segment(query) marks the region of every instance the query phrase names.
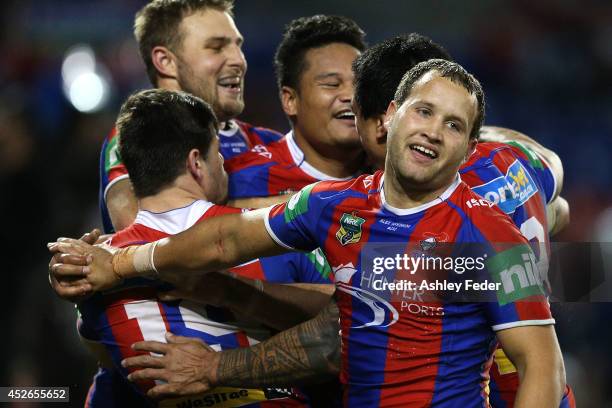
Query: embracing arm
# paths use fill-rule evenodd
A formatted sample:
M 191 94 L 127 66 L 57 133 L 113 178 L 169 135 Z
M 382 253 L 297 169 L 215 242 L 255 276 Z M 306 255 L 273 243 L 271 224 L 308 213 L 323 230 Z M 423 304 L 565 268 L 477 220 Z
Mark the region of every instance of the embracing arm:
M 531 326 L 517 327 L 498 331 L 497 336 L 504 350 L 517 369 L 520 379 L 520 383 L 515 402 L 515 408 L 531 407 L 558 408 L 565 389 L 565 371 L 561 353 L 553 325 L 546 326 Z
M 219 385 L 260 387 L 265 386 L 281 386 L 294 385 L 298 383 L 321 382 L 338 376 L 340 359 L 339 316 L 337 305 L 333 302 L 314 318 L 252 347 L 235 349 L 220 353 L 215 372 L 215 383 Z
M 110 187 L 106 193 L 106 203 L 111 220 L 115 231 L 119 231 L 132 224 L 136 217 L 138 209 L 138 203 L 133 191 L 129 177 L 118 181 Z
M 227 205 L 232 207 L 243 208 L 264 208 L 272 205 L 279 204 L 285 202 L 290 199 L 292 195 L 288 194 L 284 195 L 280 195 L 267 197 L 261 197 L 243 198 L 235 199 L 228 201 Z
M 281 386 L 320 382 L 337 377 L 340 362 L 339 314 L 337 305 L 333 302 L 314 318 L 252 347 L 216 352 L 200 340 L 171 335 L 167 336 L 168 343 L 149 341 L 137 343 L 132 347 L 138 351 L 159 353 L 159 355 L 145 354 L 128 358 L 121 363 L 124 367 L 136 370 L 127 377 L 132 381 L 161 380 L 167 383 L 157 385 L 148 391 L 148 396 L 154 398 L 168 398 L 189 395 L 204 392 L 216 386 L 260 387 Z
M 562 190 L 564 173 L 562 163 L 558 155 L 553 151 L 545 147 L 530 137 L 520 132 L 506 128 L 491 126 L 483 126 L 480 135 L 481 142 L 489 141 L 505 143 L 513 141 L 519 142 L 525 145 L 543 158 L 549 166 L 556 180 L 556 191 L 554 192 L 553 199 L 558 196 Z

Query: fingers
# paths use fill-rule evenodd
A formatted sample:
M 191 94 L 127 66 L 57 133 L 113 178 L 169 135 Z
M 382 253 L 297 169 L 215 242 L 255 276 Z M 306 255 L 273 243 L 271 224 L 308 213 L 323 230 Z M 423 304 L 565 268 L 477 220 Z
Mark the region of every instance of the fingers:
M 62 280 L 66 278 L 81 278 L 85 276 L 89 273 L 89 267 L 87 266 L 74 265 L 61 263 L 57 263 L 50 267 L 50 271 L 58 280 Z
M 196 342 L 208 347 L 200 338 L 187 337 L 175 335 L 170 332 L 166 332 L 165 335 L 166 340 L 170 344 L 180 344 L 191 343 Z
M 53 243 L 48 243 L 47 246 L 50 251 L 54 253 L 56 252 L 67 253 L 75 255 L 82 255 L 86 254 L 86 249 L 91 247 L 87 244 L 82 241 L 72 239 L 64 238 L 59 238 L 57 242 Z
M 92 289 L 90 284 L 75 286 L 61 286 L 60 284 L 56 285 L 52 284 L 54 290 L 58 296 L 69 301 L 76 300 L 91 293 Z
M 72 264 L 70 265 L 86 266 L 90 264 L 90 260 L 88 256 L 84 255 L 75 255 L 67 253 L 59 253 L 53 257 L 58 261 L 55 263 Z
M 144 351 L 156 353 L 161 354 L 165 354 L 168 352 L 169 348 L 168 344 L 155 341 L 144 341 L 142 342 L 138 342 L 133 344 L 131 349 L 138 351 Z
M 80 239 L 80 240 L 85 242 L 91 245 L 95 244 L 96 242 L 99 238 L 101 234 L 100 230 L 96 228 L 89 232 L 84 234 Z
M 165 370 L 162 369 L 147 368 L 135 371 L 129 374 L 127 379 L 134 382 L 152 380 L 158 380 L 167 381 L 166 377 Z
M 121 363 L 123 367 L 130 368 L 163 368 L 164 364 L 163 359 L 160 357 L 153 356 L 149 354 L 144 354 L 146 355 L 141 355 L 124 359 Z

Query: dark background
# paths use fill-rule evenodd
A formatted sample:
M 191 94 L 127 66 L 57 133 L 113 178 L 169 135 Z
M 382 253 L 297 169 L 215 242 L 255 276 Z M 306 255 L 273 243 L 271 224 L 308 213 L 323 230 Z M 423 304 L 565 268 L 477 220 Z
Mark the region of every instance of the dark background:
M 98 182 L 98 154 L 103 139 L 112 126 L 120 104 L 131 91 L 149 87 L 131 32 L 134 13 L 146 2 L 133 0 L 25 0 L 0 3 L 0 204 L 3 216 L 2 240 L 4 276 L 1 295 L 0 385 L 70 386 L 74 405 L 80 406 L 96 364 L 78 343 L 74 322 L 76 314 L 73 306 L 54 297 L 46 281 L 47 254 L 44 244 L 60 235 L 75 236 L 100 224 L 97 206 Z M 396 34 L 415 31 L 429 36 L 449 49 L 455 58 L 482 81 L 488 100 L 487 123 L 513 128 L 529 134 L 560 155 L 566 168 L 564 194 L 573 209 L 571 226 L 555 239 L 562 241 L 612 241 L 612 79 L 612 3 L 604 1 L 500 1 L 380 1 L 316 0 L 293 2 L 238 0 L 235 8 L 236 22 L 246 40 L 244 49 L 249 65 L 246 90 L 247 106 L 242 119 L 286 132 L 288 125 L 280 109 L 272 68 L 272 57 L 284 24 L 293 18 L 319 13 L 340 14 L 354 18 L 365 30 L 370 44 Z M 612 407 L 612 329 L 608 319 L 612 310 L 608 303 L 558 303 L 553 305 L 569 381 L 574 386 L 580 407 Z M 93 50 L 101 73 L 111 86 L 108 101 L 96 112 L 84 113 L 75 109 L 63 92 L 62 62 L 69 48 L 86 43 Z M 575 279 L 587 273 L 577 266 Z

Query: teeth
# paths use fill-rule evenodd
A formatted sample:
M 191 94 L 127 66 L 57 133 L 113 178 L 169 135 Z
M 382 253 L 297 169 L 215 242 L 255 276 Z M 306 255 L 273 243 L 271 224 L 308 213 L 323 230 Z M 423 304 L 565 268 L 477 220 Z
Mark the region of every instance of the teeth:
M 240 77 L 229 77 L 225 78 L 223 78 L 217 82 L 221 86 L 228 87 L 239 86 L 240 84 Z
M 422 146 L 418 145 L 414 145 L 410 147 L 413 151 L 414 150 L 418 151 L 432 158 L 436 158 L 437 156 L 437 154 L 433 151 Z
M 351 112 L 343 112 L 345 113 L 338 114 L 336 117 L 340 119 L 354 119 L 355 115 Z

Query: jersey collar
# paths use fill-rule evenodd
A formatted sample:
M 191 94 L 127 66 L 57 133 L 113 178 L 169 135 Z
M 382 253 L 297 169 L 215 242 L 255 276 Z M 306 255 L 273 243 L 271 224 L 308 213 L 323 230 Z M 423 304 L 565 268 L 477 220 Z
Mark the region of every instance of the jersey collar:
M 409 215 L 418 213 L 445 201 L 450 197 L 461 183 L 460 175 L 457 173 L 454 181 L 442 194 L 431 201 L 423 204 L 419 206 L 407 209 L 396 208 L 387 203 L 384 192 L 384 172 L 381 176 L 381 186 L 380 191 L 381 201 L 384 208 L 394 214 L 402 216 L 405 215 Z
M 134 224 L 138 224 L 172 235 L 177 234 L 187 229 L 195 224 L 207 210 L 211 208 L 214 204 L 203 200 L 197 200 L 192 203 L 184 207 L 178 208 L 163 212 L 157 213 L 144 210 L 139 210 L 136 217 Z
M 328 175 L 316 169 L 312 165 L 305 161 L 304 154 L 295 141 L 292 130 L 285 135 L 285 139 L 294 164 L 307 174 L 315 179 L 325 181 L 343 181 L 352 179 L 355 176 L 344 177 L 346 178 L 339 178 Z

